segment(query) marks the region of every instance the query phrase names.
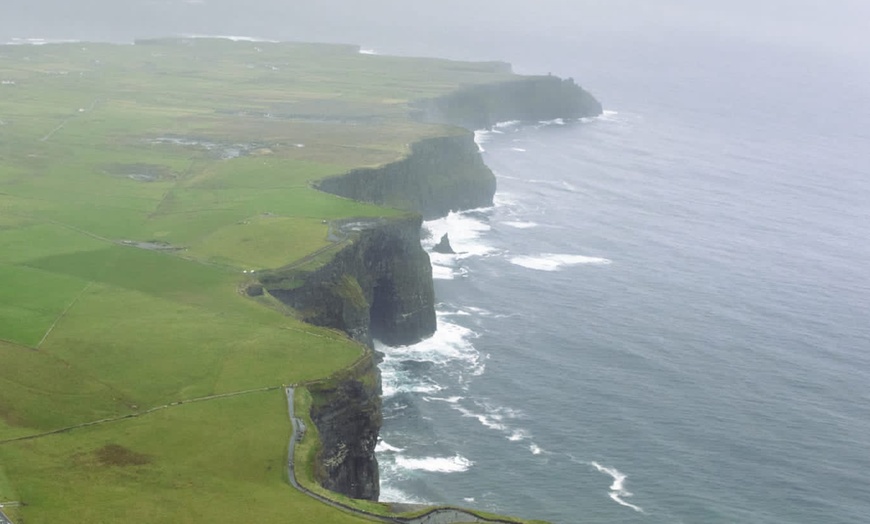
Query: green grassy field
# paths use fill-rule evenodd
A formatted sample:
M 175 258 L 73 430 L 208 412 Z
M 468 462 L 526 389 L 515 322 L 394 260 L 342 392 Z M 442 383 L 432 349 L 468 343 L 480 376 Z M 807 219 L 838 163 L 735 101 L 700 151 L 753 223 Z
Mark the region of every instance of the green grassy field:
M 185 404 L 137 417 L 29 440 L 6 441 L 105 418 L 134 414 L 177 401 L 298 382 L 326 376 L 356 361 L 364 348 L 331 331 L 303 324 L 265 299 L 250 299 L 238 291 L 250 277 L 245 271 L 283 267 L 329 245 L 326 221 L 355 216 L 398 216 L 401 212 L 342 199 L 313 190 L 310 182 L 357 167 L 377 165 L 399 158 L 415 140 L 452 131 L 410 121 L 407 102 L 444 93 L 463 85 L 507 79 L 503 65 L 367 56 L 347 46 L 237 42 L 218 40 L 165 40 L 125 46 L 85 43 L 41 46 L 0 46 L 0 500 L 19 500 L 27 504 L 9 514 L 30 523 L 101 522 L 352 522 L 357 519 L 304 497 L 287 486 L 283 465 L 290 427 L 281 390 Z

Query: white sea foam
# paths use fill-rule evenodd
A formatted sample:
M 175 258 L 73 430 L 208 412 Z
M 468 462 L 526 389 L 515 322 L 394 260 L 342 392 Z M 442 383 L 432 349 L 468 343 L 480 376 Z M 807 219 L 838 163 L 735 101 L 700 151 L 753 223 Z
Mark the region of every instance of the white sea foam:
M 440 264 L 445 264 L 449 261 L 453 261 L 472 256 L 485 256 L 497 251 L 480 238 L 490 231 L 491 227 L 482 214 L 486 208 L 459 212 L 451 212 L 446 217 L 425 222 L 424 226 L 430 233 L 430 237 L 423 242 L 425 248 L 430 249 L 438 242 L 444 234 L 448 234 L 451 246 L 457 255 L 446 255 L 431 253 L 430 257 Z
M 533 455 L 538 455 L 544 452 L 543 451 L 537 444 L 532 443 L 529 447 L 530 450 Z
M 530 436 L 528 432 L 522 429 L 515 429 L 507 438 L 508 440 L 513 441 L 520 441 L 529 438 Z
M 465 417 L 473 418 L 477 420 L 485 427 L 502 432 L 506 435 L 509 440 L 517 440 L 520 438 L 524 438 L 527 434 L 525 430 L 512 428 L 508 421 L 516 419 L 523 418 L 524 414 L 517 410 L 511 408 L 500 406 L 496 406 L 483 401 L 479 401 L 475 400 L 474 403 L 477 409 L 473 410 L 459 404 L 452 405 L 453 409 L 459 412 Z
M 393 486 L 387 481 L 382 480 L 380 488 L 380 493 L 379 500 L 383 502 L 401 503 L 408 504 L 428 504 L 426 500 L 410 495 L 403 491 Z
M 448 315 L 442 313 L 437 316 L 437 331 L 433 336 L 416 344 L 406 346 L 390 347 L 376 341 L 376 349 L 382 352 L 384 357 L 380 366 L 382 375 L 382 385 L 384 397 L 389 397 L 401 392 L 427 393 L 431 395 L 444 388 L 440 385 L 429 382 L 421 381 L 420 377 L 408 377 L 403 368 L 403 362 L 427 362 L 439 366 L 462 369 L 462 373 L 481 374 L 485 368 L 485 358 L 474 347 L 472 342 L 478 335 L 472 330 L 447 320 Z
M 582 265 L 602 265 L 611 264 L 611 260 L 604 258 L 579 255 L 559 254 L 542 254 L 538 256 L 516 256 L 509 258 L 512 264 L 531 269 L 543 271 L 557 271 L 567 266 Z
M 440 401 L 445 402 L 451 404 L 455 404 L 464 399 L 464 397 L 458 396 L 453 396 L 445 398 L 437 397 L 424 397 L 424 400 L 429 401 Z
M 527 150 L 523 148 L 516 147 L 512 147 L 511 150 L 517 152 L 526 152 Z
M 378 53 L 373 49 L 366 48 L 362 48 L 359 50 L 359 54 L 370 55 L 377 55 Z
M 477 146 L 480 153 L 482 153 L 486 151 L 483 145 L 491 139 L 492 133 L 490 130 L 487 130 L 476 130 L 474 133 L 474 141 Z
M 234 35 L 216 35 L 194 34 L 185 34 L 181 37 L 192 39 L 223 39 L 235 42 L 267 43 L 279 43 L 279 40 L 274 40 L 255 37 Z
M 643 512 L 643 508 L 625 501 L 624 498 L 631 497 L 633 494 L 625 489 L 625 483 L 627 476 L 615 468 L 607 467 L 603 466 L 594 461 L 589 463 L 600 472 L 612 476 L 613 482 L 610 487 L 610 491 L 609 495 L 611 499 L 623 506 L 628 507 L 638 512 Z
M 52 44 L 59 44 L 78 43 L 78 40 L 64 39 L 55 39 L 33 38 L 11 38 L 13 39 L 5 43 L 5 45 L 36 45 L 38 46 Z
M 566 125 L 566 123 L 564 119 L 560 118 L 555 118 L 557 119 L 547 120 L 543 120 L 538 123 L 542 126 L 560 125 L 561 126 Z
M 404 448 L 400 448 L 393 446 L 382 440 L 381 440 L 376 444 L 375 452 L 379 453 L 392 452 L 397 453 L 405 451 Z
M 493 125 L 493 128 L 501 130 L 520 127 L 519 126 L 523 123 L 519 120 L 513 120 L 507 121 L 499 122 Z
M 502 431 L 506 431 L 510 429 L 495 417 L 481 413 L 476 413 L 459 405 L 453 407 L 460 412 L 464 417 L 475 418 L 484 426 L 491 429 Z
M 540 226 L 537 223 L 528 221 L 506 221 L 504 222 L 500 222 L 504 225 L 518 229 L 525 229 L 534 228 Z
M 431 472 L 448 473 L 462 472 L 466 471 L 472 467 L 474 463 L 466 458 L 458 454 L 452 457 L 433 457 L 411 458 L 400 455 L 396 455 L 396 465 L 401 468 L 405 469 Z

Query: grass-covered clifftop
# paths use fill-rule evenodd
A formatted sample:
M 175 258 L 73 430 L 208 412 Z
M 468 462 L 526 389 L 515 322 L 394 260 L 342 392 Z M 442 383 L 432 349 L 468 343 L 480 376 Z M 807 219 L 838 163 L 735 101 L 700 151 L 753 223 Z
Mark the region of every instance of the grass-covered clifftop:
M 0 46 L 0 501 L 19 501 L 24 505 L 4 510 L 27 523 L 101 522 L 352 522 L 359 519 L 310 499 L 288 487 L 284 462 L 290 427 L 281 385 L 323 378 L 356 362 L 365 348 L 339 332 L 306 324 L 270 294 L 246 293 L 259 270 L 326 262 L 343 247 L 329 233 L 330 221 L 352 217 L 400 217 L 405 212 L 330 195 L 313 188 L 316 181 L 357 169 L 393 163 L 411 152 L 408 144 L 456 132 L 410 118 L 412 101 L 438 98 L 465 86 L 509 81 L 515 79 L 501 63 L 468 63 L 361 55 L 351 46 L 166 39 L 120 45 L 84 43 L 38 46 Z M 103 420 L 109 421 L 61 432 L 55 431 Z

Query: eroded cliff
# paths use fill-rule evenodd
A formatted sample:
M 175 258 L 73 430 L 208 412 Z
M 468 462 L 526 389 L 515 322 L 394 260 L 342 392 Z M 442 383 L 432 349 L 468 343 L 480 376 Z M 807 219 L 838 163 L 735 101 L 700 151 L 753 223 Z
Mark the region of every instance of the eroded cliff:
M 462 88 L 444 96 L 420 101 L 414 104 L 414 115 L 417 119 L 429 122 L 457 125 L 470 129 L 488 128 L 499 122 L 510 121 L 534 122 L 557 119 L 575 119 L 597 116 L 602 113 L 602 106 L 591 94 L 580 87 L 571 78 L 565 79 L 549 76 L 526 76 L 499 83 L 476 85 Z
M 379 471 L 374 452 L 382 420 L 380 375 L 371 351 L 363 359 L 350 369 L 330 379 L 309 384 L 308 389 L 312 396 L 311 418 L 317 427 L 321 443 L 314 470 L 316 480 L 325 488 L 358 499 L 377 500 L 379 495 Z
M 261 282 L 269 293 L 296 310 L 306 322 L 342 330 L 352 338 L 371 347 L 373 337 L 392 345 L 409 344 L 431 335 L 435 330 L 434 292 L 429 257 L 420 245 L 419 236 L 422 223 L 419 215 L 409 215 L 403 218 L 354 220 L 333 225 L 336 234 L 346 238 L 345 245 L 329 262 L 310 272 L 296 269 L 277 270 L 261 276 Z
M 451 211 L 469 209 L 491 205 L 496 187 L 495 177 L 489 168 L 484 164 L 471 132 L 457 130 L 450 135 L 421 140 L 411 145 L 409 154 L 403 159 L 375 168 L 356 169 L 344 175 L 323 179 L 318 185 L 321 190 L 346 197 L 417 212 L 427 219 L 443 216 Z

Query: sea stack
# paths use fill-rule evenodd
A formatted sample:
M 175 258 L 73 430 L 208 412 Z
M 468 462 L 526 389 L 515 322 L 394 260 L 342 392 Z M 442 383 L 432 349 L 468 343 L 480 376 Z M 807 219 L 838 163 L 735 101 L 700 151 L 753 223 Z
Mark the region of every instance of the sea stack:
M 449 241 L 448 235 L 446 232 L 441 238 L 438 244 L 433 247 L 433 252 L 445 254 L 455 254 L 455 252 L 452 248 Z

